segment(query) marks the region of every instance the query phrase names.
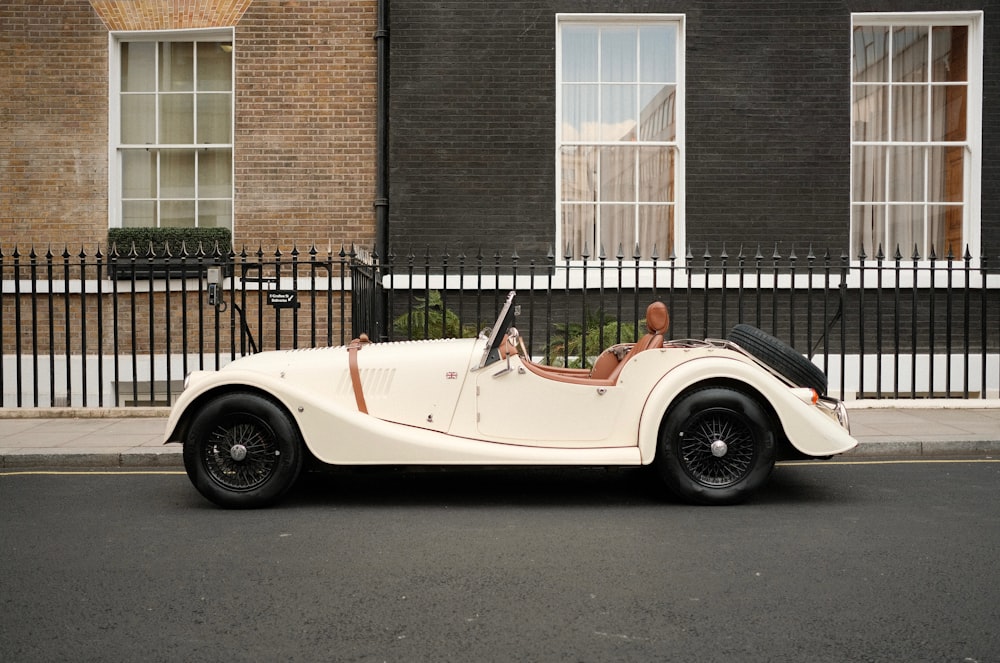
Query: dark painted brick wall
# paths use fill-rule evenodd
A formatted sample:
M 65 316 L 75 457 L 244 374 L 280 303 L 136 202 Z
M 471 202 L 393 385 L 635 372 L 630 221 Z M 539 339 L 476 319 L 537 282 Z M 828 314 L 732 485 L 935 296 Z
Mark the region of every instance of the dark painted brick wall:
M 997 1 L 879 2 L 636 1 L 409 0 L 392 3 L 390 11 L 390 239 L 396 253 L 448 247 L 452 254 L 475 254 L 478 248 L 517 250 L 524 256 L 545 255 L 554 239 L 555 13 L 643 12 L 682 13 L 687 16 L 687 172 L 686 239 L 696 252 L 706 245 L 748 246 L 817 247 L 838 253 L 849 245 L 850 13 L 856 11 L 986 10 L 983 190 L 983 243 L 988 255 L 1000 254 L 1000 193 L 997 155 L 1000 142 L 1000 34 L 988 20 Z

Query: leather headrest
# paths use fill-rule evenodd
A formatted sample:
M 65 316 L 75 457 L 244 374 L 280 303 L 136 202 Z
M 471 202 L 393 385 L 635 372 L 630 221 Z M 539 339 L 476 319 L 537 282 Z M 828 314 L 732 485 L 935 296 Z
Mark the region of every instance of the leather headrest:
M 669 314 L 666 305 L 662 302 L 656 301 L 648 306 L 646 313 L 646 324 L 649 333 L 656 334 L 664 334 L 669 326 Z

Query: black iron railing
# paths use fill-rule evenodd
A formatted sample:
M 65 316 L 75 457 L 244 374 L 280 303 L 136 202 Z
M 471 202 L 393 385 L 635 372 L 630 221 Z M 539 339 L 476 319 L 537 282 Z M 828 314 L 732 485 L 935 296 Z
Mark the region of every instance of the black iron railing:
M 216 369 L 242 356 L 260 351 L 343 344 L 364 332 L 375 342 L 474 334 L 491 323 L 508 290 L 518 290 L 518 326 L 538 361 L 584 365 L 609 344 L 633 340 L 642 332 L 645 307 L 653 300 L 665 301 L 671 314 L 670 338 L 725 338 L 733 325 L 747 322 L 779 337 L 810 358 L 829 375 L 831 393 L 846 398 L 996 398 L 1000 389 L 1000 275 L 985 257 L 865 257 L 851 261 L 845 253 L 718 249 L 648 261 L 617 255 L 570 261 L 550 255 L 528 258 L 514 254 L 434 255 L 430 253 L 380 256 L 347 249 L 221 252 L 218 248 L 165 258 L 146 250 L 45 253 L 0 247 L 0 348 L 0 407 L 104 407 L 169 404 L 190 369 Z

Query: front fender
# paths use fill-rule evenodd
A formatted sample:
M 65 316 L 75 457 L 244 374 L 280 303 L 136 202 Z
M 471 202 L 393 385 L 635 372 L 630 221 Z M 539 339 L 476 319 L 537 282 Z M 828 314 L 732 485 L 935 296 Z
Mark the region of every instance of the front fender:
M 194 371 L 188 377 L 187 386 L 181 393 L 170 411 L 164 436 L 164 443 L 183 442 L 183 435 L 187 424 L 206 398 L 223 392 L 243 390 L 260 393 L 276 401 L 298 420 L 299 409 L 306 405 L 321 405 L 331 409 L 354 407 L 351 393 L 339 386 L 342 381 L 347 384 L 348 380 L 332 380 L 326 389 L 320 390 L 310 383 L 301 384 L 287 379 L 280 373 L 275 375 L 265 372 L 239 369 L 234 364 L 221 371 Z
M 638 433 L 638 443 L 643 464 L 650 464 L 655 456 L 662 420 L 675 400 L 685 392 L 700 385 L 722 380 L 740 383 L 763 398 L 774 411 L 788 441 L 803 454 L 820 457 L 844 453 L 859 444 L 839 423 L 816 405 L 803 401 L 789 386 L 754 363 L 737 357 L 713 356 L 700 356 L 680 364 L 664 375 L 651 391 L 641 414 Z

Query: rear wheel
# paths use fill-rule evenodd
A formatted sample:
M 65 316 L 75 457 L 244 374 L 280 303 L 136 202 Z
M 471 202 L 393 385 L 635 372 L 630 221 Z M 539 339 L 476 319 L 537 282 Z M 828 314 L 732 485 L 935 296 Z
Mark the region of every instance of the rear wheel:
M 289 415 L 273 401 L 256 394 L 239 392 L 221 395 L 206 403 L 195 416 L 184 442 L 183 457 L 188 476 L 200 493 L 212 502 L 227 508 L 255 508 L 273 504 L 289 490 L 300 473 L 303 455 L 301 437 Z
M 775 463 L 775 438 L 769 418 L 757 401 L 744 393 L 733 389 L 714 387 L 692 392 L 683 397 L 669 412 L 661 428 L 656 465 L 668 488 L 683 500 L 696 504 L 715 505 L 735 504 L 746 500 L 766 481 Z

